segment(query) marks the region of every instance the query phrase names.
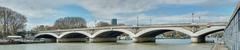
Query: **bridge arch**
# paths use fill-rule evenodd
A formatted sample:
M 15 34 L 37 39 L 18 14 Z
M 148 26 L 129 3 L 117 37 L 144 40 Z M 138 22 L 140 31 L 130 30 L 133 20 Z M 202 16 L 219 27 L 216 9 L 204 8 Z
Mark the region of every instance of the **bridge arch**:
M 152 42 L 156 41 L 156 36 L 157 36 L 162 33 L 164 33 L 170 31 L 175 31 L 180 32 L 189 36 L 189 37 L 193 35 L 193 32 L 190 31 L 182 28 L 150 28 L 143 30 L 139 32 L 135 35 L 135 42 Z
M 210 34 L 215 32 L 222 31 L 226 28 L 224 27 L 212 27 L 208 28 L 198 31 L 195 33 L 194 32 L 194 36 L 201 36 Z
M 42 38 L 40 39 L 44 38 L 42 39 L 46 42 L 57 42 L 58 37 L 59 38 L 57 34 L 53 33 L 40 33 L 36 35 L 35 34 L 35 39 L 39 39 Z
M 94 33 L 91 37 L 90 42 L 117 42 L 119 38 L 120 40 L 121 38 L 122 37 L 117 38 L 119 37 L 117 36 L 122 36 L 123 34 L 124 38 L 128 39 L 127 38 L 130 40 L 129 38 L 133 39 L 134 33 L 132 33 L 132 32 L 125 29 L 106 29 L 104 30 L 100 30 Z
M 49 38 L 50 37 L 55 38 L 59 38 L 57 34 L 53 33 L 40 33 L 36 35 L 33 37 L 38 38 Z
M 120 32 L 124 33 L 130 36 L 131 38 L 134 37 L 134 33 L 128 30 L 122 29 L 107 29 L 105 30 L 101 30 L 94 33 L 91 37 L 92 38 L 94 38 L 99 35 L 104 33 L 105 32 L 109 32 L 113 31 Z
M 194 42 L 206 42 L 206 38 L 205 37 L 210 34 L 215 33 L 221 31 L 222 31 L 226 28 L 224 27 L 212 27 L 208 28 L 198 31 L 195 33 L 194 34 L 193 38 L 191 39 L 196 39 L 192 41 Z
M 70 32 L 63 32 L 59 37 L 58 41 L 61 42 L 84 42 L 88 41 L 88 40 L 91 35 L 92 34 L 82 31 L 72 31 Z
M 190 31 L 182 28 L 148 28 L 150 29 L 146 29 L 139 32 L 134 36 L 137 37 L 138 37 L 146 33 L 153 31 L 162 30 L 166 30 L 179 31 L 180 32 L 188 35 L 191 36 L 193 35 L 193 32 Z
M 58 37 L 61 38 L 62 38 L 67 35 L 75 33 L 87 36 L 87 37 L 91 37 L 91 34 L 83 31 L 75 31 L 71 32 L 64 32 Z

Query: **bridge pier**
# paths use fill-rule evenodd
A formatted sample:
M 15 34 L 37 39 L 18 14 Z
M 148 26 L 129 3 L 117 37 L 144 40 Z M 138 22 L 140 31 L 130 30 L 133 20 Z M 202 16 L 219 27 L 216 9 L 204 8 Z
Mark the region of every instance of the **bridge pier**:
M 149 42 L 155 42 L 155 38 L 150 37 L 146 37 L 140 38 L 141 37 L 137 37 L 132 40 L 136 43 Z
M 108 42 L 116 42 L 118 40 L 115 38 L 90 38 L 88 42 L 93 43 Z
M 192 36 L 191 39 L 192 43 L 201 43 L 205 42 L 205 38 L 197 36 Z
M 56 43 L 59 43 L 59 38 L 56 38 Z

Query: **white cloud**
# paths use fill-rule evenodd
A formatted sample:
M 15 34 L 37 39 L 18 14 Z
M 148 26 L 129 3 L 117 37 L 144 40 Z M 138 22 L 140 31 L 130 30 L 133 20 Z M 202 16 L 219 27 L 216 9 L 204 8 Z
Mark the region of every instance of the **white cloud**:
M 0 6 L 2 6 L 10 8 L 23 14 L 27 16 L 34 17 L 45 17 L 56 16 L 62 13 L 58 11 L 55 10 L 60 6 L 61 6 L 69 4 L 77 4 L 80 6 L 82 6 L 87 9 L 91 12 L 96 16 L 117 16 L 117 14 L 122 13 L 140 13 L 135 15 L 137 15 L 141 14 L 141 13 L 150 9 L 154 8 L 154 6 L 159 5 L 173 4 L 180 5 L 195 5 L 200 6 L 198 5 L 205 6 L 228 5 L 230 5 L 226 3 L 232 3 L 231 1 L 225 0 L 189 0 L 0 0 Z
M 189 13 L 181 15 L 164 16 L 147 16 L 143 14 L 141 15 L 140 16 L 138 20 L 139 20 L 139 24 L 150 24 L 151 21 L 151 24 L 155 24 L 168 23 L 191 23 L 193 18 L 194 22 L 227 22 L 229 20 L 229 16 L 227 15 L 223 15 L 213 14 L 207 11 L 203 11 L 201 12 L 196 12 L 194 16 L 195 17 L 192 17 L 192 13 Z M 127 17 L 117 18 L 120 19 L 123 23 L 123 20 L 125 24 L 126 23 L 136 25 L 137 17 L 135 16 L 131 17 Z
M 144 11 L 148 11 L 148 10 L 153 8 L 157 5 L 165 5 L 169 4 L 182 5 L 187 5 L 204 6 L 208 6 L 206 7 L 213 6 L 219 6 L 230 5 L 231 2 L 230 1 L 222 0 L 221 1 L 217 0 L 86 0 L 82 1 L 83 0 L 79 1 L 75 1 L 79 4 L 83 6 L 90 11 L 96 16 L 117 16 L 118 13 L 135 13 L 133 14 L 140 13 L 136 15 L 138 15 L 144 12 Z
M 234 2 L 230 0 L 0 0 L 0 6 L 8 7 L 9 8 L 22 14 L 32 18 L 40 18 L 57 17 L 61 16 L 62 13 L 65 13 L 63 12 L 58 11 L 55 9 L 61 6 L 71 4 L 75 4 L 83 7 L 89 11 L 100 21 L 110 21 L 111 17 L 116 18 L 123 21 L 119 21 L 121 22 L 126 22 L 130 24 L 134 24 L 136 20 L 136 16 L 140 16 L 141 21 L 149 21 L 149 20 L 148 16 L 143 14 L 143 12 L 153 9 L 158 5 L 189 5 L 205 7 L 224 6 L 228 6 L 232 4 Z M 182 15 L 174 16 L 167 16 L 153 17 L 153 23 L 166 22 L 174 22 L 186 20 L 186 21 L 183 22 L 189 22 L 189 19 L 184 18 L 192 15 L 191 14 L 192 13 Z M 210 16 L 215 16 L 206 12 L 197 12 L 198 14 L 207 18 Z M 226 20 L 225 15 L 219 15 L 225 17 L 219 17 L 223 20 Z M 222 21 L 220 20 L 215 20 L 218 21 Z M 93 21 L 90 22 L 93 23 Z M 30 22 L 29 25 L 31 25 Z M 90 24 L 89 24 L 87 25 L 92 25 Z
M 48 1 L 38 0 L 0 0 L 0 6 L 6 7 L 14 10 L 15 11 L 16 11 L 22 14 L 27 16 L 28 17 L 35 17 L 39 18 L 44 17 L 49 17 L 53 16 L 52 17 L 57 15 L 62 12 L 55 11 L 57 10 L 55 8 L 59 7 L 59 6 L 67 4 L 68 3 L 65 3 L 61 1 L 47 0 Z M 57 3 L 54 3 L 55 2 Z
M 155 6 L 160 5 L 165 5 L 169 4 L 174 5 L 188 5 L 199 6 L 204 8 L 205 7 L 210 7 L 227 6 L 231 5 L 232 1 L 223 0 L 219 1 L 221 0 L 120 0 L 122 1 L 118 0 L 87 0 L 83 1 L 75 1 L 80 5 L 81 5 L 90 11 L 94 15 L 98 17 L 96 18 L 101 18 L 98 20 L 106 21 L 110 21 L 111 18 L 117 18 L 122 21 L 119 22 L 131 24 L 136 24 L 137 18 L 136 20 L 136 16 L 140 16 L 139 22 L 141 23 L 139 24 L 145 24 L 150 22 L 150 21 L 147 15 L 145 15 L 142 13 L 151 9 L 154 9 Z M 188 16 L 191 16 L 191 13 L 188 14 L 172 16 L 163 16 L 153 17 L 152 22 L 153 23 L 176 23 L 181 21 L 184 22 L 191 22 L 191 17 Z M 227 20 L 227 19 L 226 15 L 212 14 L 214 13 L 204 12 L 195 12 L 198 14 L 194 16 L 202 16 L 202 18 L 205 18 L 201 20 L 208 20 L 206 21 L 201 21 L 204 22 L 213 22 Z M 218 20 L 204 19 L 210 17 L 218 19 L 219 18 L 215 16 L 226 16 L 224 17 L 218 17 L 221 18 L 224 20 Z M 113 17 L 108 17 L 111 16 Z

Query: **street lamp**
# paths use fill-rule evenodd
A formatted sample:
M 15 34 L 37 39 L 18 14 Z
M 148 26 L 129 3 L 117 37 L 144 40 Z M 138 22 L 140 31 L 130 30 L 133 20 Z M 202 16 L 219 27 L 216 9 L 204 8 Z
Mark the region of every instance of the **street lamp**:
M 152 23 L 152 17 L 150 15 L 149 18 L 150 26 Z
M 139 25 L 139 16 L 137 16 L 137 28 Z
M 192 25 L 194 22 L 194 13 L 192 13 Z

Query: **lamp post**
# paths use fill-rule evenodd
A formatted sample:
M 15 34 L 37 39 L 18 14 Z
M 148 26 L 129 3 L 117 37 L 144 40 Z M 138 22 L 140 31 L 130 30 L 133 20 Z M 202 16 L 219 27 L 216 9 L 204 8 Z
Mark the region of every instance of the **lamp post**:
M 139 16 L 137 16 L 137 28 L 139 25 Z
M 192 13 L 192 31 L 194 32 L 198 31 L 197 30 L 198 25 L 196 24 L 194 18 L 195 20 L 194 15 L 196 14 Z
M 152 23 L 152 17 L 150 15 L 149 18 L 150 26 Z
M 192 13 L 192 24 L 196 23 L 195 22 L 195 21 L 194 18 L 195 20 L 194 15 L 196 14 Z

